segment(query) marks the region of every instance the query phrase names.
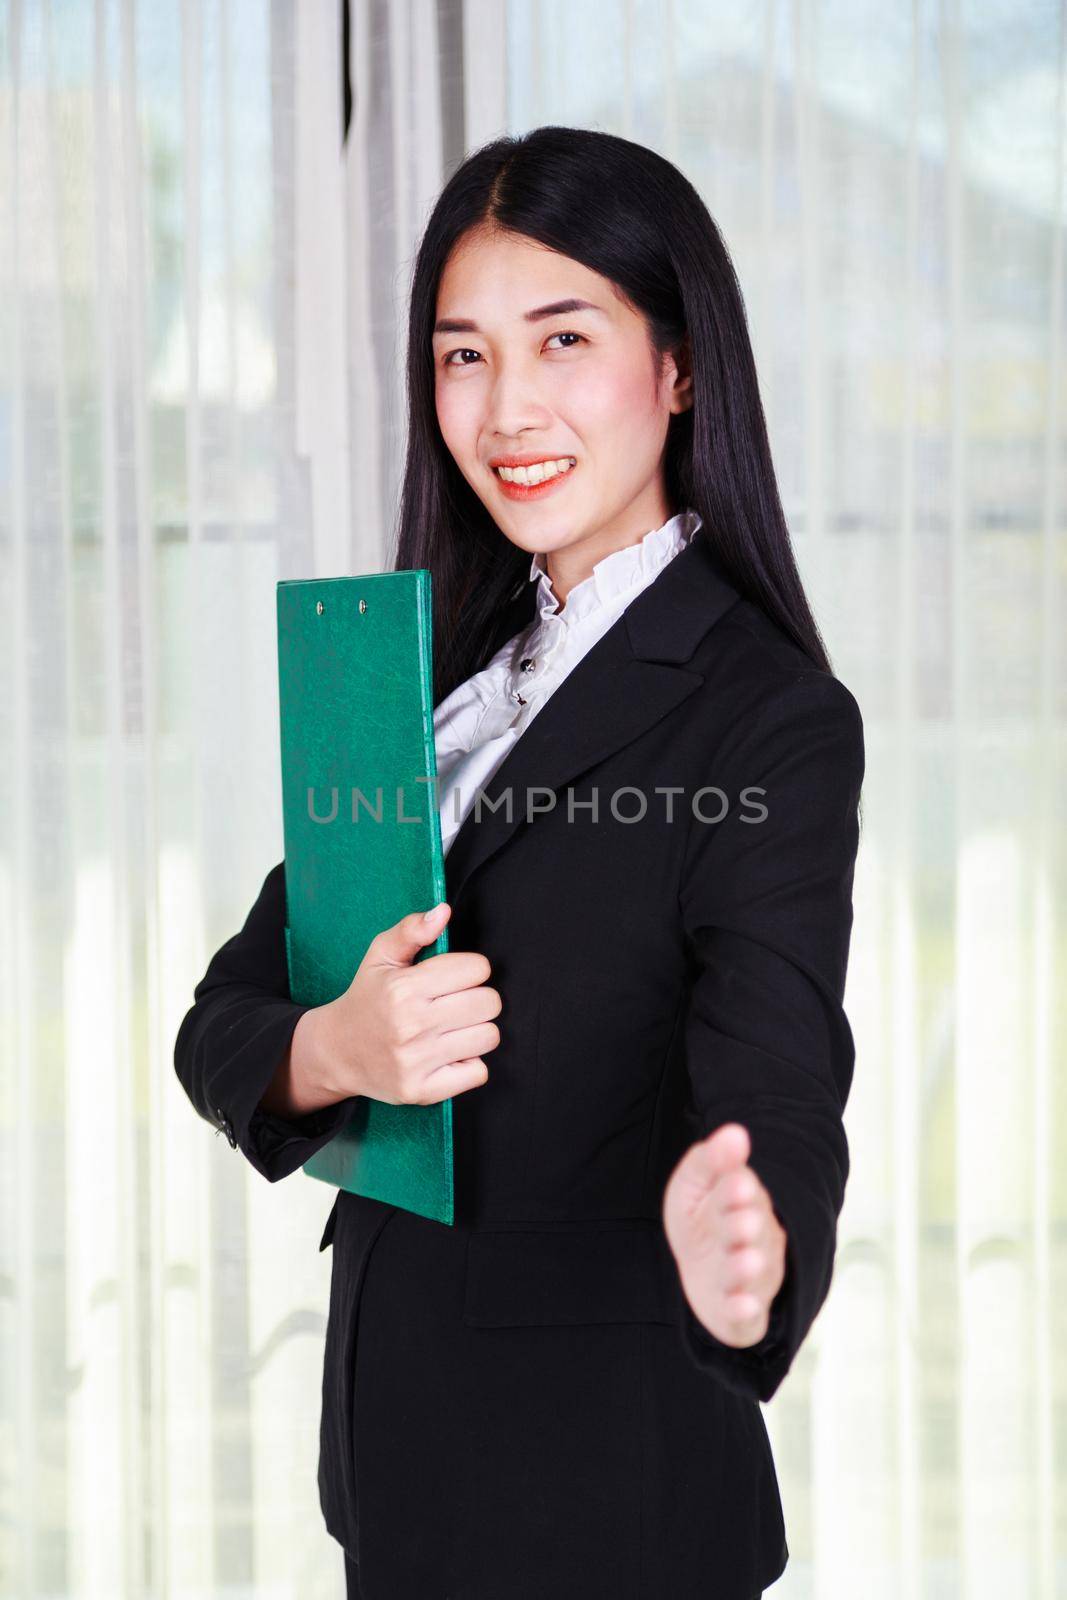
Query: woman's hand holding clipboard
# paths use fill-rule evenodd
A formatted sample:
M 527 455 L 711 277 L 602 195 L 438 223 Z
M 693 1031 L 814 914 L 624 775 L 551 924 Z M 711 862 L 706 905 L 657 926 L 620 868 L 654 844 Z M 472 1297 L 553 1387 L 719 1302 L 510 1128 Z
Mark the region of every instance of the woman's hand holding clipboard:
M 425 913 L 414 912 L 377 934 L 370 944 L 348 989 L 336 999 L 316 1009 L 316 1053 L 325 1084 L 335 1100 L 358 1094 L 389 1105 L 432 1105 L 488 1082 L 488 1069 L 482 1055 L 499 1045 L 500 1032 L 494 1020 L 503 1006 L 499 992 L 487 984 L 492 969 L 486 956 L 476 952 L 445 951 L 415 962 L 418 951 L 438 938 L 452 911 L 445 901 Z

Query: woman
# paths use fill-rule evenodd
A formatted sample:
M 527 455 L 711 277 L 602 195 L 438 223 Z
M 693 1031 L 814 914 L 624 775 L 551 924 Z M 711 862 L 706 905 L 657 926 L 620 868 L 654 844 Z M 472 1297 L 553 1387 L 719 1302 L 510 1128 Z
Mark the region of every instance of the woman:
M 409 440 L 396 566 L 431 568 L 435 600 L 435 724 L 448 901 L 424 920 L 419 909 L 375 938 L 347 992 L 323 1008 L 293 1004 L 286 981 L 284 868 L 273 868 L 242 930 L 214 956 L 176 1041 L 176 1069 L 192 1100 L 272 1182 L 295 1170 L 345 1122 L 360 1092 L 396 1103 L 453 1099 L 457 1220 L 452 1228 L 340 1191 L 322 1240 L 334 1248 L 321 1413 L 320 1497 L 328 1529 L 345 1546 L 349 1593 L 369 1600 L 656 1596 L 669 1600 L 749 1600 L 782 1573 L 788 1558 L 777 1480 L 759 1404 L 778 1389 L 829 1289 L 849 1155 L 842 1119 L 855 1057 L 843 1001 L 864 752 L 859 707 L 831 670 L 797 574 L 774 476 L 740 292 L 724 244 L 699 196 L 673 166 L 643 147 L 603 133 L 548 127 L 477 150 L 453 175 L 433 211 L 415 265 L 409 327 Z M 415 962 L 448 922 L 450 952 Z

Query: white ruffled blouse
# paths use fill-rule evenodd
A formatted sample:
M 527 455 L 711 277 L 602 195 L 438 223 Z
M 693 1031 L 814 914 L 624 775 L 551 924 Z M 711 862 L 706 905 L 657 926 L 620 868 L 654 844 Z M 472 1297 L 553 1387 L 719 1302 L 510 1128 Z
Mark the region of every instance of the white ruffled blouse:
M 434 721 L 438 784 L 437 789 L 443 848 L 445 855 L 476 798 L 519 737 L 571 669 L 619 617 L 633 599 L 689 541 L 702 524 L 696 510 L 684 510 L 637 542 L 608 554 L 595 564 L 591 574 L 572 588 L 561 611 L 542 552 L 532 556 L 529 577 L 538 584 L 537 614 L 527 627 L 501 646 L 485 667 L 455 688 L 435 710 Z

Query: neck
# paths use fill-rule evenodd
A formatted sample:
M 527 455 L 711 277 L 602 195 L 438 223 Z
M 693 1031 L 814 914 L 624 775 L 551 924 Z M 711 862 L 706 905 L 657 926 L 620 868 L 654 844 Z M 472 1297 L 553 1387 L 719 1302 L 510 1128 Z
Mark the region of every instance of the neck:
M 662 515 L 658 515 L 658 520 L 648 522 L 638 531 L 632 531 L 634 519 L 630 518 L 630 531 L 623 532 L 617 527 L 606 529 L 572 547 L 561 548 L 545 554 L 545 568 L 561 612 L 572 589 L 591 575 L 596 564 L 615 551 L 639 544 L 650 533 L 665 525 L 677 513 L 662 507 Z

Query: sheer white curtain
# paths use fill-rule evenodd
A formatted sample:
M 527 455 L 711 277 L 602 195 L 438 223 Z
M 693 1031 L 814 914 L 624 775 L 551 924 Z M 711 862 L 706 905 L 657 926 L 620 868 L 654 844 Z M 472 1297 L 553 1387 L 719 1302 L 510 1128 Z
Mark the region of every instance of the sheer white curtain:
M 834 660 L 864 708 L 869 759 L 848 1001 L 859 1053 L 848 1121 L 854 1159 L 832 1294 L 786 1386 L 768 1409 L 792 1546 L 782 1597 L 1050 1597 L 1067 1584 L 1059 1525 L 1063 1362 L 1054 1315 L 1063 1281 L 1064 865 L 1065 587 L 1063 393 L 1065 46 L 1062 8 L 770 1 L 760 4 L 354 0 L 351 9 L 352 122 L 341 152 L 340 16 L 332 0 L 186 0 L 181 4 L 0 0 L 0 1135 L 0 1594 L 339 1596 L 341 1555 L 320 1523 L 315 1468 L 329 1256 L 315 1252 L 330 1194 L 311 1180 L 268 1186 L 195 1115 L 173 1076 L 172 1039 L 210 953 L 239 926 L 280 846 L 274 581 L 387 564 L 402 460 L 404 309 L 413 249 L 441 179 L 474 144 L 549 120 L 611 129 L 660 148 L 700 186 L 732 249 L 747 299 L 776 460 L 801 564 Z
M 1065 1169 L 1065 715 L 1067 711 L 1064 333 L 1065 7 L 1028 0 L 981 5 L 812 0 L 567 4 L 508 0 L 506 49 L 507 124 L 515 132 L 547 121 L 601 127 L 651 145 L 679 164 L 699 188 L 728 240 L 745 291 L 776 462 L 800 563 L 835 665 L 865 710 L 868 763 L 847 1005 L 857 1039 L 857 1069 L 847 1115 L 853 1163 L 832 1293 L 787 1384 L 766 1410 L 786 1506 L 792 1561 L 773 1593 L 816 1600 L 1041 1597 L 1067 1592 L 1062 1438 Z
M 189 0 L 172 5 L 4 0 L 0 5 L 0 839 L 0 1367 L 0 1593 L 13 1596 L 334 1596 L 343 1593 L 341 1552 L 321 1524 L 316 1479 L 322 1351 L 331 1257 L 315 1250 L 332 1192 L 311 1180 L 269 1187 L 190 1108 L 172 1070 L 174 1033 L 211 952 L 240 925 L 267 870 L 281 855 L 273 589 L 277 578 L 381 566 L 398 450 L 383 345 L 377 370 L 345 361 L 397 315 L 382 297 L 409 253 L 420 205 L 441 181 L 435 6 L 358 7 L 360 127 L 376 115 L 374 159 L 362 188 L 342 149 L 341 16 L 337 0 Z M 363 241 L 346 227 L 349 183 L 378 235 L 370 285 Z M 394 62 L 385 81 L 367 75 L 370 49 Z

